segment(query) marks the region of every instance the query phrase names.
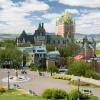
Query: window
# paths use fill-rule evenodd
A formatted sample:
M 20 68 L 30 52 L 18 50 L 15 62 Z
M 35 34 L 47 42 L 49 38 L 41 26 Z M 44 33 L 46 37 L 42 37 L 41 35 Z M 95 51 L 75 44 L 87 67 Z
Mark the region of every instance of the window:
M 35 50 L 32 51 L 35 52 Z
M 42 56 L 40 53 L 40 58 Z
M 46 52 L 43 50 L 37 50 L 37 52 Z

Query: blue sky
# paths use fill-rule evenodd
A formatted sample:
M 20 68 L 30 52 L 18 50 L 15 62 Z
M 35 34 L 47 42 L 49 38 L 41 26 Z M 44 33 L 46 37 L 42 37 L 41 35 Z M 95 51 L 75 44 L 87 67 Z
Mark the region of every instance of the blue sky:
M 55 26 L 57 18 L 61 15 L 64 10 L 68 10 L 71 14 L 75 20 L 76 24 L 76 33 L 89 34 L 100 34 L 100 0 L 0 0 L 0 33 L 5 33 L 20 34 L 24 28 L 28 33 L 34 33 L 34 30 L 37 29 L 38 25 L 40 22 L 44 22 L 46 31 L 49 32 L 56 32 L 55 30 Z

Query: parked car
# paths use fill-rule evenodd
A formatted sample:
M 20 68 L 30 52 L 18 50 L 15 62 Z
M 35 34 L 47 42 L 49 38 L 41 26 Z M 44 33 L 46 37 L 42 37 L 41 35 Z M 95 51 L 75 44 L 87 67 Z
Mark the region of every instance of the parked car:
M 82 89 L 80 92 L 84 94 L 90 95 L 94 95 L 93 94 L 92 90 L 88 89 Z

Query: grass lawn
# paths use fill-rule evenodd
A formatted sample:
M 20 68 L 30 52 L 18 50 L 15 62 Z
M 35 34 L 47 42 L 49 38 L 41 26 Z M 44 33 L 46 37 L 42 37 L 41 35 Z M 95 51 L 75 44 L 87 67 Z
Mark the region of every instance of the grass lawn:
M 80 86 L 90 87 L 95 88 L 100 88 L 100 85 L 97 85 L 84 82 L 80 82 Z M 78 85 L 78 82 L 74 80 L 75 81 L 71 81 L 70 80 L 69 85 L 73 85 L 76 86 Z
M 41 97 L 31 96 L 24 96 L 12 95 L 8 95 L 2 94 L 4 95 L 0 95 L 0 100 L 48 100 L 46 99 Z
M 50 99 L 41 98 L 43 97 L 33 96 L 25 96 L 11 95 L 4 94 L 0 95 L 0 100 L 48 100 Z M 87 100 L 99 100 L 97 97 L 93 96 L 91 96 L 90 99 Z
M 31 96 L 24 91 L 22 90 L 9 89 L 11 90 L 6 90 L 6 92 L 2 93 L 0 93 L 0 100 L 48 100 L 39 96 Z
M 89 100 L 99 100 L 97 97 L 93 96 L 91 96 Z

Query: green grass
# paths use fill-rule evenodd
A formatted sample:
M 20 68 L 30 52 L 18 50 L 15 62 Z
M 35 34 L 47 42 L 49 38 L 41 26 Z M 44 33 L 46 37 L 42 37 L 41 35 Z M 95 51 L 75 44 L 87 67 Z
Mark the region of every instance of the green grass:
M 100 50 L 96 50 L 96 54 L 100 54 Z
M 12 95 L 2 94 L 4 95 L 0 95 L 0 100 L 48 100 L 50 99 L 41 98 L 43 97 L 33 96 L 24 96 Z M 93 96 L 92 96 L 87 100 L 99 100 L 97 97 Z
M 98 85 L 87 83 L 83 84 L 80 84 L 80 86 L 90 87 L 95 88 L 100 88 L 100 86 Z M 75 81 L 73 82 L 71 81 L 67 84 L 77 86 L 78 85 L 77 81 Z
M 99 99 L 95 96 L 89 96 L 91 97 L 87 100 L 100 100 L 100 99 Z
M 46 99 L 41 97 L 33 96 L 24 96 L 12 95 L 2 94 L 4 95 L 0 95 L 0 100 L 48 100 Z
M 0 91 L 0 100 L 49 100 L 44 98 L 43 98 L 39 96 L 32 96 L 28 94 L 26 94 L 28 93 L 22 90 L 11 89 L 9 90 L 6 89 L 6 91 L 1 93 Z

